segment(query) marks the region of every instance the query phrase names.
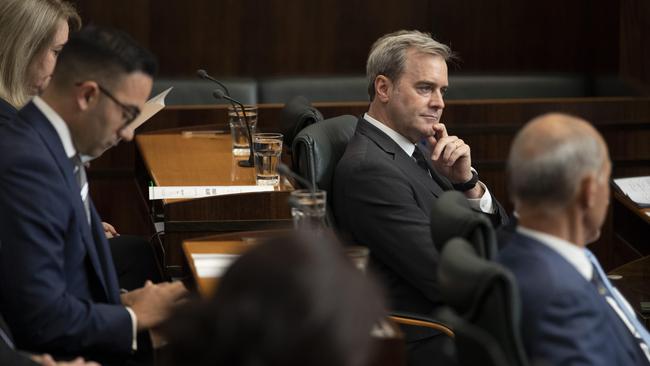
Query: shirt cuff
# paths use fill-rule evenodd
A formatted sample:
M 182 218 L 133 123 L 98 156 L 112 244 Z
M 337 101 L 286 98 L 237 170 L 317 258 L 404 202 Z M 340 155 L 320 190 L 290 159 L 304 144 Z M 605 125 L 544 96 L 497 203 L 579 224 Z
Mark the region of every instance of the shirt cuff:
M 492 197 L 487 187 L 483 183 L 479 181 L 478 184 L 484 189 L 484 194 L 479 198 L 467 198 L 471 208 L 477 211 L 484 212 L 484 213 L 493 214 L 496 210 L 495 206 L 493 202 Z
M 133 310 L 129 307 L 125 307 L 130 316 L 132 325 L 132 351 L 135 352 L 137 351 L 137 317 Z

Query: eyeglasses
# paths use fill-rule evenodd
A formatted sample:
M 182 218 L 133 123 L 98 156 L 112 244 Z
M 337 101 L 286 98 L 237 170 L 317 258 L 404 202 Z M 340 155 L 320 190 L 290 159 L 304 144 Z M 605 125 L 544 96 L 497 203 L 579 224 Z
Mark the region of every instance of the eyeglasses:
M 116 104 L 122 108 L 123 112 L 124 124 L 125 126 L 134 120 L 139 116 L 141 112 L 139 108 L 135 106 L 131 105 L 126 105 L 120 101 L 115 97 L 106 89 L 99 84 L 98 83 L 98 87 L 101 92 L 112 100 Z
M 124 122 L 124 127 L 130 123 L 138 117 L 141 113 L 140 109 L 136 106 L 131 105 L 127 105 L 121 102 L 114 96 L 108 90 L 98 83 L 97 84 L 98 88 L 102 94 L 106 95 L 110 99 L 122 109 Z M 74 84 L 79 87 L 83 82 L 78 82 Z

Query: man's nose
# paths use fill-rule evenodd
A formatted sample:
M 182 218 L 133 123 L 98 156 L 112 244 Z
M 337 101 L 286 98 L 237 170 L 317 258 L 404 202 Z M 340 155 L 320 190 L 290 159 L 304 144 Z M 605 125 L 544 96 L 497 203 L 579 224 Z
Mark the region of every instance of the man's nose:
M 429 106 L 436 109 L 442 109 L 446 106 L 445 105 L 442 93 L 440 90 L 437 90 L 431 94 L 430 103 L 429 101 Z

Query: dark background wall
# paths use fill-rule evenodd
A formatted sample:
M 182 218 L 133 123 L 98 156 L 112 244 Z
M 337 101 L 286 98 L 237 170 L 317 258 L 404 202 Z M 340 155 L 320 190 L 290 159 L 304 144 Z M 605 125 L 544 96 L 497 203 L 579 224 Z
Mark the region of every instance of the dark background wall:
M 650 36 L 645 32 L 650 24 L 650 4 L 645 0 L 544 0 L 532 1 L 510 0 L 311 0 L 113 0 L 109 2 L 96 0 L 75 0 L 85 22 L 123 28 L 156 53 L 161 61 L 161 74 L 165 76 L 191 76 L 197 68 L 204 68 L 218 76 L 248 76 L 257 77 L 299 74 L 363 74 L 365 58 L 372 42 L 384 33 L 404 28 L 429 31 L 440 41 L 450 44 L 462 59 L 459 69 L 464 72 L 573 72 L 619 74 L 647 84 L 650 80 Z

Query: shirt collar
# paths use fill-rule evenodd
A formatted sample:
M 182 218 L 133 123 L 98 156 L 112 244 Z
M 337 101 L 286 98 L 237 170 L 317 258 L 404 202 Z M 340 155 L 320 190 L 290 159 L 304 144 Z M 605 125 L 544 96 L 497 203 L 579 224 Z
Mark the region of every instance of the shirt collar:
M 532 238 L 542 243 L 556 252 L 566 260 L 588 281 L 592 280 L 593 272 L 593 267 L 590 261 L 587 257 L 584 249 L 578 246 L 560 238 L 549 234 L 527 228 L 518 225 L 517 231 L 521 234 Z
M 408 156 L 412 156 L 415 149 L 415 145 L 409 140 L 405 137 L 392 129 L 383 123 L 372 117 L 367 113 L 364 114 L 364 119 L 379 129 L 386 134 L 405 151 Z
M 62 143 L 67 156 L 70 158 L 74 157 L 77 153 L 72 141 L 71 135 L 68 126 L 58 113 L 51 108 L 47 103 L 38 96 L 35 96 L 32 100 L 34 104 L 45 116 L 55 129 Z

